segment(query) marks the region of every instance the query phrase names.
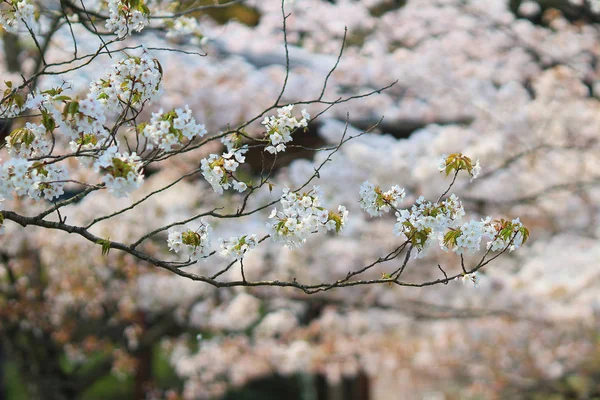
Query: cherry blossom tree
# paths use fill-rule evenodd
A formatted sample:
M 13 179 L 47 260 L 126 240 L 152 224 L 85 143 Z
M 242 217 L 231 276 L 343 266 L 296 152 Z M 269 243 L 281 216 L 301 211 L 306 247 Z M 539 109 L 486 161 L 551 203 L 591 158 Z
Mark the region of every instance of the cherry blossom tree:
M 435 391 L 484 396 L 503 390 L 538 390 L 540 383 L 593 377 L 580 371 L 596 347 L 594 302 L 598 171 L 595 24 L 576 24 L 542 5 L 451 1 L 396 2 L 246 2 L 262 15 L 256 28 L 232 22 L 222 27 L 200 13 L 241 3 L 170 5 L 160 1 L 50 2 L 4 1 L 1 25 L 18 39 L 23 62 L 18 73 L 7 72 L 1 114 L 11 125 L 2 154 L 2 297 L 4 346 L 14 357 L 37 366 L 29 372 L 39 392 L 71 399 L 111 371 L 117 376 L 135 375 L 136 397 L 167 396 L 149 378 L 148 366 L 159 345 L 183 383 L 183 398 L 213 397 L 269 374 L 298 374 L 309 380 L 321 373 L 335 389 L 344 376 L 369 375 L 374 395 Z M 584 15 L 596 15 L 590 4 L 571 4 Z M 531 245 L 514 253 L 530 236 L 518 216 L 532 229 Z M 577 256 L 560 251 L 577 248 Z

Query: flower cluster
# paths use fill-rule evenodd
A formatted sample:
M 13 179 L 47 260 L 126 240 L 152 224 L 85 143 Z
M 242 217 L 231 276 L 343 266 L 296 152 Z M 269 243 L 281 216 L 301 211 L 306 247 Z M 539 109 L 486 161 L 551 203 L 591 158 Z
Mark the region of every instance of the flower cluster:
M 48 154 L 51 148 L 51 143 L 48 137 L 46 128 L 42 125 L 33 124 L 28 122 L 24 127 L 14 130 L 11 134 L 6 137 L 6 146 L 10 155 L 23 158 L 34 157 Z
M 420 253 L 431 244 L 431 240 L 437 233 L 442 233 L 449 228 L 455 228 L 458 224 L 460 220 L 465 214 L 462 204 L 456 195 L 452 194 L 450 197 L 438 203 L 433 203 L 420 196 L 414 205 L 409 209 L 403 209 L 396 212 L 397 222 L 394 227 L 394 233 L 399 236 L 404 235 Z
M 107 144 L 110 133 L 104 125 L 106 121 L 106 107 L 101 101 L 91 96 L 83 99 L 72 98 L 65 93 L 65 88 L 57 87 L 41 92 L 29 93 L 25 106 L 30 109 L 41 112 L 42 118 L 42 124 L 46 132 L 52 132 L 57 126 L 61 133 L 72 140 L 69 143 L 71 151 L 78 153 L 88 150 L 98 149 Z M 81 154 L 78 160 L 84 165 L 89 167 L 94 162 L 92 157 Z M 39 127 L 41 133 L 42 126 Z
M 458 254 L 464 254 L 466 253 L 473 254 L 479 250 L 481 241 L 486 233 L 486 227 L 490 223 L 490 218 L 479 221 L 473 220 L 464 224 L 459 228 L 450 228 L 444 235 L 442 240 L 440 240 L 442 249 L 444 250 L 451 249 Z
M 200 226 L 196 229 L 194 229 L 188 225 L 176 227 L 171 227 L 168 231 L 168 237 L 167 241 L 169 250 L 179 254 L 180 250 L 184 255 L 189 257 L 193 261 L 197 261 L 201 258 L 205 258 L 210 255 L 211 247 L 211 237 L 212 229 L 210 225 L 201 221 Z
M 448 156 L 444 154 L 440 159 L 438 165 L 438 170 L 441 172 L 445 172 L 446 176 L 453 172 L 453 171 L 457 173 L 461 170 L 467 171 L 471 177 L 471 181 L 478 177 L 481 171 L 481 168 L 478 160 L 473 164 L 472 160 L 468 157 L 460 153 L 455 153 Z
M 480 250 L 481 240 L 488 238 L 487 249 L 492 251 L 503 250 L 508 248 L 512 251 L 522 245 L 528 238 L 529 232 L 518 219 L 512 221 L 496 220 L 487 217 L 479 221 L 474 220 L 460 225 L 465 213 L 462 203 L 455 194 L 451 194 L 447 199 L 433 203 L 427 200 L 421 195 L 411 208 L 399 210 L 395 213 L 397 220 L 393 230 L 396 235 L 405 237 L 417 251 L 417 256 L 423 256 L 425 250 L 437 239 L 441 248 L 446 251 L 450 249 L 458 254 L 473 254 Z M 397 208 L 405 195 L 404 189 L 394 185 L 389 191 L 385 192 L 367 181 L 363 183 L 360 189 L 360 198 L 359 202 L 362 208 L 372 216 L 380 216 L 384 213 Z M 469 158 L 460 154 L 454 154 L 442 159 L 440 163 L 440 171 L 445 171 L 447 175 L 454 171 L 466 170 L 474 179 L 480 172 L 479 162 L 473 164 Z
M 0 165 L 0 196 L 9 199 L 13 199 L 13 191 L 19 196 L 26 195 L 32 186 L 33 188 L 34 180 L 30 173 L 30 169 L 33 163 L 21 158 L 12 158 Z
M 30 172 L 34 182 L 28 193 L 30 197 L 36 200 L 40 199 L 43 197 L 47 200 L 51 200 L 60 196 L 64 193 L 64 183 L 68 176 L 67 171 L 59 165 L 55 164 L 44 165 L 43 163 L 34 163 Z
M 162 109 L 158 112 L 152 114 L 151 122 L 137 127 L 149 141 L 148 148 L 152 149 L 156 146 L 165 151 L 169 151 L 175 146 L 182 143 L 185 137 L 190 140 L 197 136 L 202 137 L 207 133 L 205 126 L 201 124 L 197 124 L 189 107 L 187 106 L 183 109 L 175 109 L 165 114 Z
M 119 153 L 116 146 L 112 146 L 104 152 L 94 164 L 94 170 L 103 174 L 103 181 L 106 185 L 108 191 L 117 197 L 125 197 L 132 191 L 136 189 L 142 184 L 144 177 L 142 173 L 142 162 L 137 154 Z
M 122 0 L 109 0 L 108 5 L 109 17 L 105 25 L 107 29 L 114 33 L 120 38 L 124 37 L 133 30 L 139 32 L 149 24 L 149 14 L 150 12 L 144 1 Z
M 517 249 L 529 239 L 529 232 L 527 228 L 523 226 L 518 217 L 515 220 L 509 221 L 502 219 L 492 221 L 487 227 L 487 234 L 494 239 L 487 243 L 487 248 L 492 251 L 502 250 L 508 247 L 510 252 L 511 252 Z
M 241 237 L 232 237 L 228 240 L 220 239 L 220 255 L 225 258 L 233 260 L 234 259 L 240 260 L 244 258 L 245 253 L 257 246 L 258 242 L 257 236 L 255 234 L 251 235 L 245 235 Z
M 517 219 L 510 224 L 504 220 L 492 222 L 489 217 L 480 221 L 471 221 L 460 226 L 460 222 L 465 214 L 462 204 L 456 195 L 452 194 L 444 200 L 433 203 L 421 196 L 410 209 L 397 210 L 398 204 L 404 199 L 405 193 L 404 189 L 394 185 L 389 191 L 385 192 L 367 181 L 363 183 L 360 189 L 360 198 L 359 202 L 362 208 L 372 216 L 379 216 L 395 208 L 397 221 L 394 227 L 394 233 L 399 236 L 404 236 L 417 251 L 417 256 L 423 256 L 424 250 L 432 244 L 436 237 L 439 241 L 441 248 L 445 250 L 451 249 L 458 254 L 468 253 L 473 254 L 479 250 L 482 239 L 487 236 L 491 240 L 488 244 L 488 249 L 496 250 L 510 246 L 515 249 L 527 238 L 528 232 Z M 453 172 L 457 173 L 462 170 L 467 171 L 473 179 L 479 174 L 481 169 L 478 160 L 474 165 L 469 157 L 457 153 L 441 158 L 438 169 L 448 175 Z
M 292 138 L 291 133 L 298 128 L 306 128 L 310 119 L 310 115 L 303 109 L 301 113 L 303 117 L 299 120 L 292 116 L 293 105 L 289 105 L 277 110 L 278 115 L 276 116 L 265 117 L 262 123 L 266 129 L 265 137 L 269 141 L 269 145 L 264 150 L 272 154 L 285 151 L 286 149 L 285 143 L 291 142 Z
M 91 96 L 80 100 L 72 98 L 64 93 L 63 88 L 54 88 L 28 97 L 27 108 L 39 109 L 43 117 L 42 121 L 47 130 L 53 130 L 55 125 L 59 127 L 62 133 L 71 139 L 70 146 L 72 151 L 85 150 L 95 148 L 105 139 L 109 138 L 109 132 L 104 126 L 106 119 L 104 103 Z
M 10 0 L 2 3 L 8 3 L 8 8 L 4 8 L 0 7 L 0 26 L 6 30 L 7 32 L 16 33 L 23 29 L 34 29 L 36 23 L 35 18 L 35 8 L 28 0 Z
M 162 77 L 162 68 L 156 59 L 152 59 L 148 57 L 147 53 L 139 57 L 135 56 L 128 57 L 114 65 L 106 76 L 91 84 L 91 92 L 94 97 L 107 106 L 108 110 L 113 111 L 119 111 L 119 106 L 123 107 L 132 106 L 143 104 L 156 98 L 161 93 L 160 84 Z
M 201 159 L 201 167 L 202 173 L 205 178 L 211 185 L 214 191 L 220 194 L 231 187 L 235 190 L 241 193 L 247 189 L 247 184 L 234 176 L 234 173 L 237 169 L 239 165 L 245 161 L 244 154 L 249 150 L 246 145 L 239 148 L 231 148 L 220 156 L 216 154 L 211 154 L 208 159 Z
M 443 250 L 451 249 L 458 254 L 463 254 L 466 252 L 472 254 L 479 251 L 482 239 L 489 238 L 486 248 L 491 251 L 505 250 L 507 247 L 511 252 L 520 247 L 529 237 L 529 231 L 523 225 L 518 218 L 512 221 L 507 221 L 502 219 L 492 221 L 490 217 L 477 221 L 471 221 L 462 225 L 460 228 L 450 229 L 440 240 L 440 244 Z
M 318 232 L 322 228 L 339 232 L 345 225 L 347 220 L 348 212 L 346 208 L 340 205 L 336 212 L 330 211 L 320 206 L 320 199 L 322 195 L 319 187 L 315 186 L 312 190 L 307 193 L 300 193 L 292 192 L 289 188 L 285 188 L 280 199 L 283 209 L 281 212 L 274 208 L 269 217 L 272 221 L 266 223 L 274 241 L 284 243 L 287 247 L 292 248 L 302 245 L 310 234 Z
M 19 196 L 29 195 L 33 199 L 38 200 L 43 197 L 48 200 L 51 200 L 58 197 L 64 193 L 64 182 L 67 177 L 67 173 L 65 169 L 55 164 L 47 164 L 40 162 L 32 162 L 22 158 L 17 157 L 11 159 L 0 165 L 0 198 L 5 198 L 12 199 L 15 192 Z
M 387 192 L 382 192 L 381 188 L 367 181 L 366 181 L 361 185 L 360 192 L 360 199 L 359 201 L 361 208 L 372 216 L 380 216 L 384 213 L 390 212 L 391 208 L 398 209 L 400 202 L 405 198 L 405 190 L 396 185 L 392 186 Z

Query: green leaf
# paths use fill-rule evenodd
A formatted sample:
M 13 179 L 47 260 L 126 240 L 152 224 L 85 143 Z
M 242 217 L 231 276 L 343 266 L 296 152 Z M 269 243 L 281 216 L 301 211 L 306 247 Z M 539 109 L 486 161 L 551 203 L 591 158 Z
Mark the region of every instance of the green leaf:
M 136 91 L 134 95 L 132 97 L 132 104 L 136 104 L 140 102 L 141 98 L 141 93 L 140 93 Z
M 69 103 L 68 108 L 68 113 L 70 114 L 74 114 L 78 113 L 79 109 L 79 104 L 77 101 L 73 101 Z
M 13 97 L 13 100 L 16 105 L 20 108 L 22 108 L 25 103 L 25 100 L 20 94 L 16 93 L 15 94 Z
M 154 58 L 153 61 L 154 61 L 161 76 L 162 78 L 163 74 L 163 70 L 162 66 L 158 60 L 159 59 Z
M 443 242 L 445 246 L 451 249 L 455 247 L 457 239 L 461 236 L 462 232 L 458 229 L 450 229 L 444 236 Z
M 524 244 L 528 239 L 530 234 L 528 229 L 524 227 L 522 227 L 521 226 L 520 231 L 523 237 L 523 239 L 522 243 Z
M 42 110 L 42 123 L 45 128 L 46 128 L 47 132 L 51 132 L 55 129 L 56 125 L 54 118 L 46 111 Z
M 110 250 L 111 246 L 110 238 L 106 239 L 101 239 L 96 242 L 96 244 L 100 244 L 102 247 L 102 254 L 103 256 L 108 255 Z
M 446 177 L 449 176 L 449 175 L 452 171 L 454 167 L 453 166 L 453 165 L 448 163 L 446 167 L 445 173 L 446 171 Z
M 141 122 L 136 126 L 136 130 L 138 133 L 142 133 L 143 132 L 145 128 L 148 124 L 147 122 Z

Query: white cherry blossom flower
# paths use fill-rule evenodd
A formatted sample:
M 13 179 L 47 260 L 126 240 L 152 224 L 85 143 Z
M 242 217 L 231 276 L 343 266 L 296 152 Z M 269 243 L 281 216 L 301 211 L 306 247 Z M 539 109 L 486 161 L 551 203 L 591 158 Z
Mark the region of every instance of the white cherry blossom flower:
M 469 274 L 463 274 L 461 278 L 460 278 L 463 284 L 473 284 L 475 288 L 479 286 L 479 284 L 480 280 L 479 275 L 477 271 L 476 271 Z
M 189 257 L 191 261 L 197 261 L 201 259 L 205 259 L 209 256 L 211 251 L 212 227 L 201 220 L 199 226 L 196 228 L 189 224 L 182 226 L 169 227 L 167 243 L 170 251 L 177 253 L 181 253 L 185 256 Z
M 247 252 L 252 249 L 256 247 L 258 243 L 258 239 L 256 235 L 252 234 L 239 237 L 232 237 L 228 240 L 220 239 L 220 255 L 227 259 L 233 260 L 234 259 L 242 259 Z

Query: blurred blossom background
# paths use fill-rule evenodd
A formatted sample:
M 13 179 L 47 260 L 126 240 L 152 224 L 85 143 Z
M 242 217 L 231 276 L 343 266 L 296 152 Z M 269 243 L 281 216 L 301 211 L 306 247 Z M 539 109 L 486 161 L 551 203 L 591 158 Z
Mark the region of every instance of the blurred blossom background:
M 291 103 L 319 97 L 326 76 L 337 61 L 347 28 L 344 50 L 323 94 L 330 101 L 396 84 L 383 92 L 334 106 L 295 136 L 293 144 L 312 147 L 335 146 L 344 131 L 358 133 L 384 118 L 375 130 L 345 144 L 322 169 L 317 180 L 328 204 L 344 204 L 351 213 L 341 234 L 309 239 L 302 248 L 291 250 L 266 240 L 243 259 L 247 279 L 294 280 L 313 283 L 334 281 L 389 252 L 397 245 L 392 214 L 375 220 L 358 206 L 359 187 L 366 180 L 386 188 L 396 184 L 406 189 L 407 204 L 421 196 L 436 199 L 449 185 L 436 166 L 441 155 L 459 152 L 481 162 L 480 178 L 459 177 L 453 190 L 463 201 L 469 217 L 521 218 L 532 236 L 518 252 L 505 254 L 481 270 L 478 288 L 458 281 L 418 289 L 375 285 L 341 288 L 309 296 L 294 288 L 216 288 L 149 266 L 115 249 L 103 258 L 99 247 L 66 233 L 9 224 L 0 239 L 0 399 L 296 399 L 300 400 L 467 399 L 600 399 L 600 0 L 285 0 L 290 75 L 282 102 Z M 116 45 L 203 51 L 206 57 L 148 49 L 162 64 L 164 94 L 145 109 L 140 119 L 150 120 L 152 111 L 188 106 L 211 135 L 250 119 L 271 105 L 278 95 L 287 72 L 280 0 L 247 0 L 229 7 L 195 13 L 198 25 L 192 33 L 147 29 Z M 218 206 L 235 210 L 239 197 L 217 195 L 202 177 L 193 177 L 123 215 L 95 225 L 94 234 L 127 243 L 160 226 Z M 327 156 L 326 152 L 306 152 L 297 147 L 277 157 L 273 193 L 261 192 L 249 200 L 253 208 L 279 196 L 283 186 L 299 186 Z M 36 48 L 29 35 L 1 31 L 0 78 L 17 82 L 34 67 Z M 146 173 L 146 183 L 130 196 L 135 201 L 183 174 L 220 146 L 214 142 L 199 150 L 168 159 Z M 456 254 L 433 250 L 410 264 L 403 278 L 410 282 L 441 278 L 440 264 L 449 275 L 462 271 Z M 38 86 L 46 89 L 69 79 L 74 91 L 82 94 L 116 61 L 105 54 L 89 65 L 65 75 L 41 77 Z M 129 204 L 104 192 L 64 208 L 63 214 L 73 223 L 83 223 Z M 263 234 L 270 209 L 248 218 L 210 221 L 218 237 L 251 233 Z M 54 34 L 45 56 L 49 63 L 73 56 L 72 32 L 66 23 Z M 82 54 L 96 51 L 100 39 L 77 23 L 72 30 Z M 261 155 L 251 151 L 241 172 L 250 178 L 261 171 Z M 145 251 L 168 255 L 165 234 L 144 243 Z M 217 259 L 193 266 L 192 271 L 209 275 L 220 269 Z M 191 2 L 148 1 L 149 8 L 189 7 Z M 15 199 L 13 209 L 42 211 L 44 205 Z M 365 279 L 376 279 L 398 267 L 392 264 L 366 272 Z M 3 122 L 2 139 L 23 121 Z M 92 171 L 73 167 L 74 179 L 84 180 Z M 60 11 L 60 1 L 42 1 L 39 7 Z M 245 129 L 253 136 L 262 133 L 259 120 Z M 312 116 L 324 110 L 324 105 L 310 104 L 305 107 Z M 222 278 L 241 279 L 239 268 L 231 268 Z M 90 10 L 102 8 L 102 1 L 82 1 Z

